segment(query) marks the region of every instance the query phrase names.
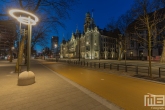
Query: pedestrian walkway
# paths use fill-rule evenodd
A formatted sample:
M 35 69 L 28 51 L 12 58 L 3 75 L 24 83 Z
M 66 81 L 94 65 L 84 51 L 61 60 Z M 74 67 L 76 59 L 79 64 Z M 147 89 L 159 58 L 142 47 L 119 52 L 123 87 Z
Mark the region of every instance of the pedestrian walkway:
M 76 84 L 61 76 L 42 65 L 40 63 L 35 60 L 33 60 L 31 65 L 31 69 L 35 74 L 36 80 L 35 84 L 34 84 L 27 86 L 17 86 L 17 82 L 18 74 L 13 72 L 15 67 L 14 63 L 17 61 L 15 60 L 11 63 L 6 63 L 9 61 L 0 61 L 0 103 L 0 110 L 107 110 L 111 109 L 112 110 L 119 110 L 119 107 L 115 106 L 115 105 L 108 102 L 104 99 L 91 92 L 87 90 L 82 87 L 80 87 Z M 85 93 L 83 92 L 86 91 Z

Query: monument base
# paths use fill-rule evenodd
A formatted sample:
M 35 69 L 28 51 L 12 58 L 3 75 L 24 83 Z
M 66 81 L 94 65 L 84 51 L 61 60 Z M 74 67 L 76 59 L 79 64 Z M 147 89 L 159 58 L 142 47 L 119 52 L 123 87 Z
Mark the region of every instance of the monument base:
M 24 86 L 29 85 L 35 83 L 35 76 L 33 72 L 31 71 L 25 71 L 21 73 L 20 72 L 18 79 L 18 85 L 20 86 Z

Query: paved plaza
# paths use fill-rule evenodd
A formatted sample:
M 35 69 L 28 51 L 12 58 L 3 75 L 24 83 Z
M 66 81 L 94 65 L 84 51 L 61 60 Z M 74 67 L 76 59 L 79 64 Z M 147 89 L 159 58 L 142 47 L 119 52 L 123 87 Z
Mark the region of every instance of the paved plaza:
M 17 82 L 18 74 L 14 72 L 14 68 L 16 60 L 14 60 L 11 64 L 7 61 L 0 61 L 0 93 L 0 110 L 111 110 L 119 110 L 120 108 L 110 103 L 104 99 L 84 88 L 66 79 L 39 63 L 38 61 L 32 60 L 31 70 L 35 73 L 36 79 L 36 83 L 28 86 L 17 86 Z M 25 67 L 22 69 L 25 70 Z
M 36 82 L 34 84 L 27 86 L 18 86 L 17 83 L 18 74 L 14 72 L 16 60 L 11 63 L 7 61 L 0 61 L 0 82 L 1 80 L 0 86 L 1 90 L 0 91 L 0 110 L 119 110 L 123 109 L 130 110 L 151 110 L 151 107 L 144 107 L 144 95 L 147 95 L 148 93 L 156 95 L 165 95 L 165 83 L 163 83 L 152 81 L 136 78 L 131 77 L 127 74 L 121 71 L 111 70 L 100 68 L 92 68 L 84 67 L 77 65 L 73 64 L 69 64 L 65 62 L 61 62 L 49 61 L 38 59 L 32 59 L 31 62 L 31 69 L 35 74 L 36 78 Z M 25 66 L 21 69 L 24 71 L 27 70 Z M 157 65 L 159 63 L 154 63 Z

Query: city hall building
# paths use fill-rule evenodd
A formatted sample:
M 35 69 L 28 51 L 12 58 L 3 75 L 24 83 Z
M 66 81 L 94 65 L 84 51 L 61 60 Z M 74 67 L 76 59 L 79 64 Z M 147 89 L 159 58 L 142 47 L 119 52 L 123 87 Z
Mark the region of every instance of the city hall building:
M 119 30 L 109 31 L 108 31 L 105 29 L 99 29 L 94 22 L 93 18 L 91 17 L 89 12 L 86 14 L 84 26 L 84 32 L 82 33 L 80 33 L 77 29 L 75 33 L 72 33 L 71 38 L 69 41 L 63 40 L 60 47 L 60 58 L 74 58 L 91 59 L 117 59 L 118 57 L 118 34 L 120 34 Z

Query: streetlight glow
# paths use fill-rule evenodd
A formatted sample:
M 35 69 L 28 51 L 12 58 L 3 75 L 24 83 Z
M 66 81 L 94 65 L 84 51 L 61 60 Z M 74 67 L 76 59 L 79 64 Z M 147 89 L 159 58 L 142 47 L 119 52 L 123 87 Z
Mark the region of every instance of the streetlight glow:
M 21 23 L 27 25 L 28 25 L 28 35 L 27 50 L 27 71 L 25 71 L 20 74 L 19 73 L 19 57 L 18 60 L 18 85 L 27 85 L 35 83 L 35 76 L 33 72 L 31 71 L 30 70 L 30 66 L 31 50 L 31 45 L 32 29 L 32 25 L 33 25 L 37 24 L 35 23 L 38 22 L 38 17 L 31 13 L 23 10 L 15 9 L 13 9 L 9 11 L 9 14 L 18 21 L 20 22 L 20 31 L 21 29 Z
M 56 49 L 57 45 L 57 44 L 54 45 Z
M 9 13 L 12 17 L 16 19 L 23 24 L 29 25 L 27 24 L 33 25 L 37 24 L 35 23 L 39 21 L 38 17 L 31 13 L 23 10 L 15 9 L 13 9 L 9 11 Z M 25 14 L 29 17 L 16 16 L 15 13 L 20 13 L 20 16 L 22 14 L 23 15 Z M 32 18 L 33 18 L 33 19 L 32 20 Z

